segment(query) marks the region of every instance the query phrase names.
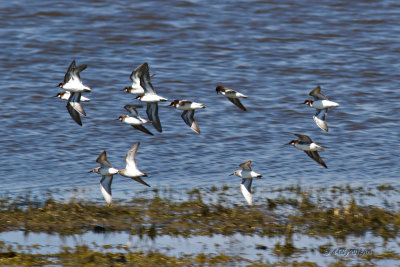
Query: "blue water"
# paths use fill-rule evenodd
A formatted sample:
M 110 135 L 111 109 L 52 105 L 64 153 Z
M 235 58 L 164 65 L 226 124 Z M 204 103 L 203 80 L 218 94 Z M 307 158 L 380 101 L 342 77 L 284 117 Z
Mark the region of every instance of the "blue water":
M 396 1 L 183 1 L 95 1 L 21 1 L 0 1 L 0 78 L 1 99 L 0 156 L 3 192 L 19 195 L 29 191 L 36 195 L 47 189 L 69 190 L 73 188 L 84 189 L 102 201 L 98 188 L 99 176 L 87 172 L 97 165 L 96 158 L 105 148 L 110 162 L 116 167 L 123 168 L 125 153 L 137 142 L 141 142 L 137 157 L 138 168 L 150 176 L 144 179 L 154 188 L 173 187 L 181 190 L 224 184 L 239 186 L 240 179 L 230 175 L 243 161 L 252 160 L 254 170 L 264 175 L 252 185 L 258 189 L 299 184 L 304 186 L 363 185 L 373 186 L 388 183 L 399 188 L 400 94 L 399 86 L 400 50 L 398 19 L 400 4 Z M 186 99 L 206 104 L 208 108 L 195 112 L 202 133 L 198 136 L 183 122 L 178 111 L 167 107 L 169 102 L 161 103 L 159 113 L 164 132 L 160 134 L 151 126 L 146 126 L 156 135 L 148 136 L 115 119 L 125 114 L 124 105 L 137 102 L 132 95 L 124 93 L 122 89 L 130 84 L 130 72 L 144 61 L 149 63 L 151 73 L 157 74 L 152 81 L 157 93 L 170 99 Z M 65 107 L 66 102 L 54 97 L 61 89 L 56 87 L 63 79 L 66 69 L 74 58 L 80 64 L 89 64 L 81 74 L 83 82 L 92 88 L 91 102 L 83 104 L 88 115 L 81 128 L 71 119 Z M 325 133 L 316 126 L 312 118 L 314 110 L 301 104 L 318 83 L 326 96 L 341 105 L 327 114 L 329 132 Z M 284 144 L 295 138 L 294 133 L 306 134 L 329 149 L 320 153 L 329 168 L 324 169 L 302 152 Z M 114 200 L 141 190 L 147 190 L 143 185 L 116 175 L 113 185 Z M 242 102 L 249 112 L 243 112 L 214 90 L 218 83 L 250 96 Z M 138 111 L 145 117 L 145 108 Z

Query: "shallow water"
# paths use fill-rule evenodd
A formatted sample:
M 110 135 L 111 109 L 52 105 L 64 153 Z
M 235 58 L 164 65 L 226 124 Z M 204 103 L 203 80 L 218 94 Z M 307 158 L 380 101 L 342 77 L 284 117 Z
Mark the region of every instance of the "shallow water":
M 145 254 L 157 252 L 167 256 L 195 258 L 201 254 L 211 257 L 221 254 L 231 257 L 237 261 L 271 263 L 283 261 L 311 262 L 324 266 L 337 262 L 348 264 L 359 264 L 372 263 L 384 266 L 391 266 L 395 264 L 400 241 L 395 232 L 395 222 L 399 206 L 398 196 L 399 190 L 388 186 L 375 188 L 363 188 L 340 187 L 305 189 L 297 187 L 254 190 L 255 207 L 250 208 L 256 213 L 249 213 L 242 222 L 234 218 L 243 212 L 245 201 L 238 193 L 237 188 L 224 186 L 219 189 L 207 188 L 185 192 L 164 189 L 157 192 L 146 190 L 137 193 L 136 198 L 129 201 L 116 199 L 112 207 L 94 207 L 92 202 L 84 203 L 89 193 L 84 191 L 56 192 L 55 195 L 48 194 L 49 199 L 43 207 L 39 203 L 28 205 L 38 198 L 21 197 L 1 199 L 2 209 L 7 216 L 3 218 L 0 236 L 0 252 L 24 253 L 30 255 L 40 254 L 46 257 L 57 258 L 55 254 L 78 249 L 83 246 L 102 253 L 124 253 L 141 252 Z M 71 210 L 69 214 L 81 222 L 74 226 L 67 219 L 63 228 L 53 225 L 54 221 L 61 223 L 66 209 Z M 209 219 L 207 223 L 200 219 L 197 224 L 192 224 L 199 212 L 204 212 L 198 207 L 207 207 Z M 76 199 L 63 207 L 63 200 L 56 204 L 52 198 L 60 198 L 63 194 Z M 144 217 L 143 221 L 125 225 L 124 221 L 132 221 L 132 216 Z M 264 217 L 266 225 L 270 223 L 271 232 L 265 231 L 265 224 L 261 225 L 256 218 Z M 49 226 L 48 220 L 41 218 L 41 213 L 54 214 Z M 331 221 L 332 228 L 328 226 L 317 226 L 316 221 Z M 143 198 L 152 198 L 157 201 L 143 206 Z M 21 225 L 11 224 L 10 217 L 26 223 Z M 381 208 L 387 209 L 387 215 L 375 216 Z M 182 225 L 170 223 L 184 217 L 191 219 L 181 221 Z M 224 214 L 222 218 L 217 219 L 217 214 L 219 209 Z M 122 214 L 112 213 L 110 209 L 122 211 Z M 126 226 L 117 229 L 115 223 Z M 100 196 L 96 196 L 101 205 L 103 201 Z M 235 231 L 223 230 L 225 226 Z M 167 212 L 162 207 L 175 212 L 171 213 Z M 285 230 L 281 229 L 276 225 L 285 226 Z M 26 214 L 19 212 L 26 208 Z M 147 208 L 153 211 L 149 213 L 145 212 Z M 118 216 L 118 221 L 110 220 Z M 123 203 L 124 209 L 117 206 Z M 93 217 L 92 208 L 97 215 Z M 132 214 L 131 207 L 136 210 Z M 311 214 L 321 214 L 315 217 Z M 216 227 L 211 229 L 206 225 Z
M 215 235 L 211 236 L 196 236 L 188 238 L 167 236 L 158 237 L 152 240 L 148 237 L 141 238 L 124 233 L 115 233 L 103 235 L 91 233 L 73 236 L 63 236 L 31 233 L 26 235 L 21 231 L 0 233 L 0 240 L 14 240 L 7 245 L 22 246 L 21 252 L 47 255 L 57 253 L 66 248 L 73 248 L 77 246 L 87 245 L 91 249 L 105 252 L 152 251 L 156 251 L 171 256 L 179 257 L 187 254 L 196 255 L 202 253 L 209 255 L 223 253 L 232 257 L 238 256 L 244 259 L 252 261 L 260 260 L 265 263 L 272 263 L 283 259 L 274 250 L 277 244 L 285 245 L 285 238 L 272 238 L 237 234 L 230 236 Z M 317 238 L 301 235 L 293 235 L 292 244 L 299 250 L 289 257 L 299 262 L 306 261 L 311 261 L 322 266 L 330 265 L 339 258 L 346 260 L 348 264 L 364 263 L 365 259 L 360 255 L 352 254 L 346 255 L 338 249 L 358 250 L 360 254 L 369 255 L 379 254 L 388 251 L 398 251 L 398 239 L 387 242 L 368 233 L 365 237 L 350 237 L 345 240 L 336 240 L 332 238 Z M 380 259 L 378 263 L 390 267 L 398 262 L 394 259 Z M 321 247 L 328 247 L 320 251 Z M 257 248 L 264 245 L 263 249 Z
M 95 159 L 106 148 L 110 162 L 118 168 L 123 167 L 124 154 L 137 142 L 141 142 L 137 158 L 139 168 L 150 175 L 146 180 L 153 188 L 172 186 L 179 189 L 226 184 L 239 184 L 240 179 L 227 176 L 243 162 L 252 159 L 254 169 L 265 177 L 253 185 L 261 190 L 275 186 L 285 186 L 299 183 L 305 186 L 329 186 L 335 184 L 367 185 L 372 186 L 387 183 L 399 188 L 399 148 L 400 126 L 398 116 L 400 112 L 398 83 L 400 65 L 399 52 L 398 1 L 320 1 L 312 3 L 301 1 L 210 1 L 136 1 L 127 5 L 125 1 L 46 1 L 1 1 L 0 41 L 2 49 L 0 56 L 0 86 L 2 94 L 0 140 L 3 151 L 0 155 L 4 193 L 21 194 L 31 190 L 35 195 L 45 189 L 86 189 L 97 193 L 99 177 L 87 172 L 97 165 Z M 132 70 L 144 62 L 149 62 L 151 73 L 156 73 L 152 83 L 159 94 L 170 99 L 186 99 L 207 104 L 207 108 L 195 113 L 202 133 L 197 135 L 187 127 L 176 110 L 166 107 L 170 102 L 160 104 L 160 116 L 164 131 L 160 134 L 148 126 L 155 136 L 146 136 L 115 119 L 125 113 L 124 104 L 137 103 L 133 96 L 120 90 L 130 84 L 129 76 Z M 83 82 L 93 89 L 89 96 L 93 101 L 83 104 L 88 115 L 81 128 L 71 119 L 65 107 L 65 102 L 53 97 L 60 91 L 55 86 L 63 79 L 66 69 L 74 58 L 78 64 L 89 64 L 81 75 Z M 322 132 L 312 121 L 313 110 L 301 104 L 317 84 L 321 84 L 325 95 L 342 105 L 328 113 L 329 133 Z M 306 134 L 329 149 L 320 153 L 330 169 L 322 168 L 300 151 L 284 145 L 294 138 L 294 133 Z M 215 87 L 218 83 L 239 90 L 250 97 L 242 101 L 248 112 L 241 111 L 221 95 L 216 95 Z M 145 190 L 142 185 L 121 177 L 115 177 L 113 192 L 115 198 L 124 198 L 125 194 Z

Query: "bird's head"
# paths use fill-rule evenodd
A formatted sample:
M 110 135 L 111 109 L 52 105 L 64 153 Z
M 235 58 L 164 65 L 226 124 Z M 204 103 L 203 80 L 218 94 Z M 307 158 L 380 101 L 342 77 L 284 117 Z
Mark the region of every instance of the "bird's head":
M 311 105 L 313 102 L 313 100 L 308 99 L 304 101 L 303 104 L 305 104 L 309 106 L 311 106 Z
M 288 143 L 287 144 L 287 145 L 291 145 L 296 146 L 296 144 L 299 142 L 296 140 L 292 140 Z
M 176 107 L 179 102 L 179 100 L 173 100 L 175 101 L 171 102 L 169 106 L 171 106 Z
M 97 167 L 95 168 L 90 171 L 89 172 L 89 173 L 94 172 L 95 173 L 99 173 L 99 169 L 102 167 Z
M 66 92 L 60 92 L 54 97 L 57 97 L 61 99 L 65 93 Z
M 224 92 L 224 87 L 220 85 L 219 84 L 216 88 L 216 90 L 217 94 L 222 92 L 223 90 Z

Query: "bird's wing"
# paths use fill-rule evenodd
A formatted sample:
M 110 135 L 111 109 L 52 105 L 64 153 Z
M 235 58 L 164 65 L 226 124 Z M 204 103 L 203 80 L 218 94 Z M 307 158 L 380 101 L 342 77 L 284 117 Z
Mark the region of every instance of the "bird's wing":
M 132 125 L 134 128 L 143 132 L 150 135 L 153 135 L 149 130 L 142 125 Z
M 126 168 L 132 168 L 137 169 L 136 162 L 136 154 L 140 144 L 140 142 L 138 142 L 128 151 L 124 159 L 126 163 Z
M 252 179 L 242 179 L 242 181 L 240 185 L 241 191 L 244 197 L 250 206 L 251 204 L 252 206 L 252 196 L 251 191 Z
M 140 116 L 139 115 L 136 109 L 139 108 L 143 107 L 139 105 L 126 104 L 128 105 L 125 105 L 124 107 L 128 112 L 132 114 L 136 114 L 136 116 Z
M 253 170 L 251 168 L 251 162 L 250 160 L 248 161 L 243 163 L 239 165 L 243 170 L 247 170 L 249 171 Z
M 76 65 L 75 60 L 73 60 L 69 67 L 68 68 L 68 69 L 64 77 L 64 83 L 67 83 L 72 77 L 73 72 L 76 67 Z
M 109 167 L 112 167 L 111 163 L 107 160 L 106 151 L 103 151 L 98 157 L 95 161 L 103 166 L 105 165 Z
M 82 126 L 82 122 L 80 116 L 80 115 L 70 103 L 69 101 L 66 106 L 68 111 L 70 115 L 76 123 L 80 125 L 81 126 Z
M 141 66 L 140 70 L 140 74 L 138 74 L 140 79 L 140 84 L 143 89 L 144 89 L 146 95 L 147 94 L 156 94 L 154 88 L 151 83 L 150 78 L 149 71 L 149 67 L 147 63 L 143 63 Z
M 312 139 L 308 136 L 307 135 L 295 134 L 299 139 L 299 141 L 301 141 L 303 143 L 308 143 L 306 144 L 312 143 Z
M 244 111 L 248 111 L 247 110 L 242 104 L 238 98 L 231 98 L 227 97 L 230 101 L 242 110 Z
M 112 201 L 111 185 L 112 184 L 113 176 L 113 175 L 105 175 L 107 176 L 102 176 L 102 178 L 100 182 L 100 188 L 104 198 L 106 201 L 108 205 L 110 205 Z
M 147 103 L 147 107 L 146 112 L 149 119 L 152 123 L 154 127 L 157 131 L 162 132 L 162 128 L 160 120 L 158 114 L 158 104 L 156 103 Z
M 150 185 L 145 182 L 139 177 L 134 177 L 130 178 L 140 183 L 149 187 L 152 187 Z
M 184 105 L 189 104 L 190 105 L 194 102 L 186 100 L 185 100 L 179 100 L 179 104 L 183 106 Z
M 319 127 L 324 131 L 328 132 L 328 126 L 326 120 L 326 115 L 328 111 L 328 109 L 324 109 L 320 110 L 317 110 L 316 114 L 313 117 L 314 120 L 318 127 Z
M 311 158 L 321 165 L 326 168 L 328 168 L 324 161 L 322 159 L 317 151 L 305 151 L 306 154 Z
M 81 80 L 79 73 L 86 69 L 87 68 L 87 64 L 85 64 L 75 67 L 74 71 L 73 69 L 72 75 L 78 79 L 80 82 Z
M 67 107 L 68 105 L 68 104 L 73 107 L 76 111 L 80 113 L 81 115 L 86 116 L 86 114 L 83 108 L 83 107 L 80 102 L 81 97 L 81 93 L 80 92 L 78 93 L 71 93 L 69 97 Z
M 191 127 L 192 130 L 199 134 L 200 134 L 200 130 L 198 125 L 194 118 L 194 116 L 195 110 L 185 110 L 182 114 L 181 116 L 182 118 L 189 127 Z
M 224 92 L 230 94 L 234 94 L 238 92 L 235 90 L 224 87 Z
M 130 79 L 134 82 L 138 80 L 140 80 L 140 76 L 142 75 L 143 65 L 146 63 L 143 63 L 134 70 L 132 72 L 130 76 Z
M 320 100 L 327 100 L 327 97 L 322 93 L 321 92 L 321 88 L 318 84 L 318 86 L 312 90 L 309 94 L 309 95 L 314 97 L 315 101 Z

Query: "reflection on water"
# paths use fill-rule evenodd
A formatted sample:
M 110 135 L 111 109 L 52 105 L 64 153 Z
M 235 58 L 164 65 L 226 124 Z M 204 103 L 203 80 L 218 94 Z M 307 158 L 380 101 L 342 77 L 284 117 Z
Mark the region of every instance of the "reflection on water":
M 86 245 L 91 249 L 104 252 L 120 252 L 124 253 L 138 251 L 148 252 L 155 251 L 171 256 L 179 257 L 183 255 L 197 255 L 201 253 L 208 255 L 223 253 L 232 257 L 238 256 L 251 261 L 276 262 L 283 256 L 277 248 L 285 244 L 285 237 L 276 237 L 272 238 L 237 234 L 230 236 L 217 235 L 209 236 L 194 236 L 189 238 L 166 236 L 160 236 L 154 239 L 147 237 L 132 236 L 126 233 L 97 234 L 89 233 L 81 235 L 67 236 L 51 235 L 40 233 L 33 233 L 25 234 L 21 231 L 0 233 L 0 240 L 15 246 L 22 245 L 21 252 L 37 253 L 45 255 L 57 253 L 67 248 Z M 291 241 L 297 251 L 292 255 L 298 262 L 307 261 L 311 258 L 314 263 L 324 265 L 331 263 L 336 260 L 335 256 L 348 260 L 352 264 L 362 262 L 362 257 L 353 253 L 356 250 L 375 255 L 392 250 L 399 250 L 398 239 L 387 242 L 369 233 L 363 237 L 350 237 L 345 240 L 337 240 L 330 237 L 313 237 L 302 235 L 294 235 Z M 395 264 L 395 260 L 388 259 L 378 262 L 382 264 Z M 343 254 L 347 250 L 347 255 Z

